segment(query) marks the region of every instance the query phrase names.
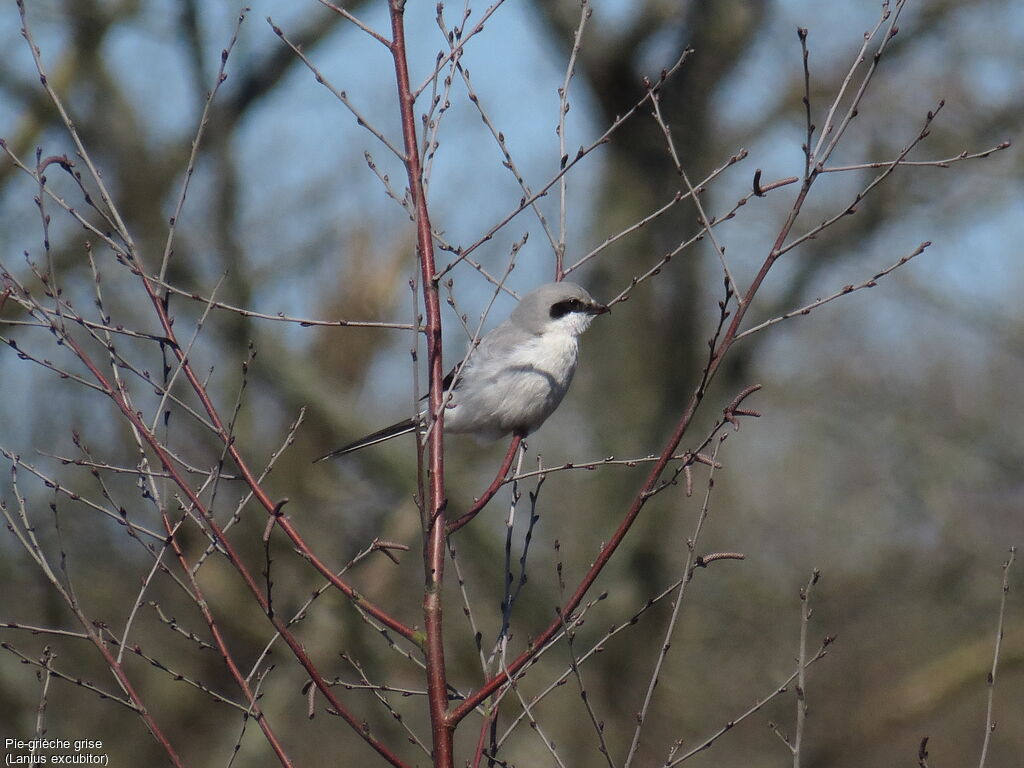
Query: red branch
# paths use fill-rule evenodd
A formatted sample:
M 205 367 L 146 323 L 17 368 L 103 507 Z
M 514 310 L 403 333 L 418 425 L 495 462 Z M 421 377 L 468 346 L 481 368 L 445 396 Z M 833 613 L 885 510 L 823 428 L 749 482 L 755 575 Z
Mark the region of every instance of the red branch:
M 517 434 L 513 436 L 504 459 L 493 481 L 483 494 L 465 514 L 448 524 L 447 529 L 448 534 L 453 533 L 471 521 L 491 500 L 506 481 L 506 478 L 522 440 L 522 436 Z
M 287 645 L 334 710 L 374 749 L 394 766 L 404 768 L 406 764 L 370 733 L 365 723 L 348 710 L 338 701 L 330 687 L 285 623 L 272 610 L 269 602 L 208 508 L 204 505 L 196 492 L 182 475 L 166 449 L 143 421 L 141 414 L 133 410 L 120 390 L 111 384 L 76 340 L 69 335 L 61 335 L 63 340 L 89 370 L 107 396 L 111 398 L 156 454 L 172 481 L 180 488 L 190 504 L 203 518 L 214 538 Z M 206 404 L 210 402 L 204 388 L 197 386 L 196 392 Z M 188 363 L 183 360 L 181 369 L 188 374 L 191 381 L 194 376 Z M 172 344 L 180 356 L 180 349 L 171 338 Z M 148 278 L 143 277 L 144 283 L 151 289 Z M 247 470 L 245 463 L 239 463 L 240 468 Z M 215 410 L 210 418 L 218 419 Z M 158 301 L 161 313 L 164 306 Z M 217 420 L 218 429 L 224 429 Z
M 157 293 L 153 281 L 139 268 L 137 272 L 157 313 L 162 327 L 185 376 L 208 415 L 219 437 L 224 443 L 228 452 L 254 496 L 267 513 L 274 516 L 278 524 L 299 551 L 317 570 L 361 609 L 386 626 L 419 646 L 422 641 L 418 633 L 370 602 L 315 556 L 289 519 L 280 513 L 279 507 L 266 493 L 240 453 L 232 436 L 225 427 L 203 384 L 194 371 L 174 334 L 172 321 L 168 313 L 164 302 Z
M 425 308 L 429 379 L 429 407 L 433 420 L 428 439 L 429 491 L 426 495 L 421 482 L 420 497 L 426 504 L 423 557 L 425 576 L 423 607 L 426 638 L 425 653 L 428 698 L 431 721 L 434 765 L 440 768 L 451 768 L 454 764 L 453 741 L 454 724 L 449 719 L 442 623 L 442 600 L 446 526 L 443 454 L 443 398 L 442 323 L 431 227 L 422 180 L 422 168 L 419 154 L 414 110 L 415 98 L 410 85 L 404 30 L 404 0 L 390 0 L 392 39 L 389 46 L 394 61 L 400 109 L 408 183 L 415 211 L 418 251 Z
M 567 620 L 580 605 L 584 597 L 619 546 L 656 487 L 662 473 L 674 454 L 695 413 L 703 394 L 700 390 L 693 395 L 672 436 L 648 475 L 642 488 L 635 498 L 628 512 L 611 538 L 604 546 L 573 594 L 561 609 L 557 618 L 515 659 L 477 691 L 461 703 L 451 714 L 451 720 L 457 723 L 508 682 L 508 675 L 514 675 L 529 663 L 564 627 Z
M 103 656 L 108 666 L 131 701 L 135 706 L 150 732 L 166 751 L 171 762 L 178 768 L 185 768 L 185 764 L 181 760 L 166 737 L 158 727 L 152 715 L 145 706 L 131 684 L 122 665 L 116 658 L 93 626 L 84 626 L 86 633 Z
M 174 526 L 164 510 L 163 521 L 173 551 L 189 581 L 189 586 L 195 596 L 195 601 L 200 610 L 226 667 L 245 697 L 253 715 L 282 766 L 290 768 L 293 764 L 269 723 L 245 677 L 241 673 L 229 649 L 189 562 L 175 534 Z

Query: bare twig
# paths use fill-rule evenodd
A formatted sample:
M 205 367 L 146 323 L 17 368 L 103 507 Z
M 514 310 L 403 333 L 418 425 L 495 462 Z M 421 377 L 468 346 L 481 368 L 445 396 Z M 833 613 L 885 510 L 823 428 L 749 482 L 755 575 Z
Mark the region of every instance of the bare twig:
M 881 16 L 873 28 L 864 34 L 864 42 L 830 107 L 816 145 L 809 158 L 812 174 L 825 163 L 834 151 L 851 121 L 857 116 L 860 103 L 875 72 L 879 61 L 889 42 L 898 31 L 897 22 L 905 4 L 905 0 L 897 0 L 894 12 L 890 10 L 890 0 L 883 0 Z M 834 118 L 844 96 L 860 66 L 865 60 L 867 50 L 871 42 L 887 20 L 889 25 L 856 92 L 851 101 L 844 116 L 837 125 Z
M 48 658 L 35 659 L 22 652 L 7 642 L 0 642 L 0 647 L 20 659 L 22 663 L 33 666 L 46 672 L 50 676 L 70 683 L 97 695 L 102 700 L 111 701 L 137 714 L 141 714 L 138 705 L 129 697 L 124 698 L 106 691 L 74 674 L 64 672 L 52 665 L 52 656 Z
M 386 47 L 390 47 L 390 41 L 381 34 L 360 20 L 353 14 L 349 11 L 326 0 L 317 0 L 323 5 L 338 14 L 374 39 L 381 43 Z
M 225 70 L 228 59 L 237 41 L 240 29 L 249 9 L 244 7 L 239 14 L 231 39 L 221 53 L 221 61 L 214 84 L 207 95 L 197 130 L 192 142 L 191 152 L 184 173 L 181 189 L 174 212 L 170 219 L 169 226 L 159 273 L 159 281 L 164 282 L 173 251 L 172 247 L 177 224 L 180 218 L 187 196 L 190 182 L 193 175 L 200 147 L 209 119 L 211 107 L 221 85 L 227 78 Z
M 668 759 L 662 764 L 662 768 L 671 768 L 708 749 L 726 733 L 731 731 L 734 727 L 759 711 L 768 703 L 786 692 L 790 684 L 799 677 L 802 668 L 798 668 L 769 694 L 758 700 L 748 709 L 735 718 L 729 721 L 710 736 L 683 754 L 678 754 L 678 747 L 673 748 Z M 834 641 L 834 637 L 826 637 L 814 656 L 807 660 L 805 667 L 809 667 L 827 655 L 827 648 Z
M 523 199 L 531 200 L 530 205 L 553 250 L 558 254 L 559 244 L 538 203 L 538 197 L 534 195 L 514 160 L 507 145 L 503 132 L 497 129 L 490 117 L 479 96 L 473 87 L 469 71 L 456 61 L 456 68 L 465 85 L 468 98 L 477 110 L 481 119 L 492 135 L 499 148 L 503 158 L 503 165 L 513 175 L 523 194 Z M 564 184 L 565 177 L 561 176 L 560 184 Z
M 566 616 L 558 614 L 563 621 L 563 633 L 566 639 L 566 645 L 570 660 L 569 667 L 577 683 L 580 696 L 598 741 L 597 748 L 604 758 L 609 768 L 615 768 L 604 733 L 604 722 L 599 719 L 586 689 L 581 668 L 581 660 L 576 651 L 575 646 L 576 630 L 566 620 Z M 561 560 L 556 563 L 556 570 L 560 593 L 560 601 L 565 602 L 565 585 Z M 558 546 L 556 541 L 556 551 Z
M 648 89 L 642 98 L 621 116 L 617 117 L 601 135 L 588 145 L 580 147 L 576 154 L 561 165 L 560 170 L 543 186 L 532 195 L 521 200 L 518 206 L 514 209 L 469 246 L 455 249 L 457 258 L 436 273 L 434 279 L 441 278 L 480 246 L 492 239 L 494 235 L 534 202 L 548 193 L 552 187 L 580 161 L 599 147 L 608 142 L 619 127 L 632 117 L 649 99 L 651 94 L 679 69 L 692 51 L 687 47 L 673 65 L 662 72 L 660 79 L 653 89 Z
M 616 233 L 609 236 L 596 247 L 565 269 L 566 276 L 588 262 L 614 243 L 646 226 L 666 213 L 682 201 L 688 199 L 691 195 L 690 191 L 677 190 L 670 200 L 646 216 L 639 219 L 632 224 Z M 718 177 L 728 169 L 745 159 L 748 155 L 747 150 L 741 150 L 715 169 L 694 188 L 701 191 L 712 181 Z M 715 223 L 727 220 L 726 216 L 716 220 Z M 770 186 L 764 187 L 764 191 L 774 187 Z
M 235 306 L 197 293 L 184 290 L 164 282 L 157 282 L 160 287 L 175 294 L 203 304 L 212 308 L 226 311 L 237 314 L 243 317 L 298 324 L 304 327 L 326 327 L 371 328 L 412 331 L 422 330 L 417 326 L 407 323 L 400 323 L 338 319 L 332 320 L 294 316 L 281 312 L 270 314 Z
M 698 216 L 698 224 L 707 235 L 711 242 L 722 267 L 727 282 L 735 299 L 741 301 L 738 286 L 728 264 L 725 253 L 725 247 L 720 244 L 704 211 L 704 207 L 700 201 L 699 192 L 694 188 L 681 164 L 670 129 L 662 117 L 660 106 L 660 98 L 657 92 L 651 92 L 651 99 L 654 118 L 665 139 L 666 144 L 678 175 L 683 179 L 686 189 L 696 208 Z M 758 183 L 755 195 L 764 197 L 764 191 Z
M 679 582 L 679 586 L 672 604 L 672 611 L 665 628 L 664 637 L 658 652 L 645 695 L 640 709 L 636 714 L 636 725 L 627 755 L 622 768 L 629 768 L 638 751 L 642 732 L 656 687 L 676 629 L 686 589 L 695 568 L 696 546 L 705 522 L 709 514 L 711 494 L 714 486 L 714 473 L 719 450 L 727 434 L 720 437 L 711 456 L 712 462 L 708 475 L 705 496 L 692 534 L 686 542 L 687 555 Z M 708 562 L 705 558 L 702 563 Z
M 497 0 L 486 9 L 472 29 L 467 33 L 460 28 L 458 36 L 450 32 L 449 42 L 450 48 L 448 53 L 438 57 L 434 70 L 424 81 L 421 85 L 412 92 L 413 100 L 418 99 L 421 94 L 438 76 L 441 70 L 450 62 L 461 56 L 465 46 L 469 41 L 484 29 L 485 24 L 490 18 L 503 4 L 505 0 Z M 464 16 L 468 19 L 468 9 Z
M 41 685 L 38 705 L 35 729 L 35 740 L 41 739 L 46 733 L 45 719 L 48 702 L 49 687 L 54 676 L 50 670 L 50 663 L 54 656 L 50 646 L 45 646 L 40 661 L 41 671 L 39 675 Z M 34 745 L 31 755 L 35 755 L 35 747 Z
M 815 568 L 807 585 L 800 590 L 801 610 L 801 615 L 799 641 L 798 672 L 796 687 L 796 698 L 797 702 L 795 735 L 791 746 L 794 768 L 800 768 L 801 760 L 801 754 L 807 714 L 806 692 L 807 644 L 807 633 L 812 610 L 810 604 L 810 593 L 820 576 L 820 572 Z
M 863 289 L 876 287 L 879 279 L 887 276 L 923 252 L 931 245 L 931 241 L 924 241 L 913 252 L 902 257 L 895 263 L 877 273 L 871 278 L 859 284 L 848 284 L 838 291 L 826 297 L 817 299 L 804 306 L 763 322 L 740 333 L 735 337 L 737 341 L 781 322 L 795 317 L 808 315 L 814 310 L 841 297 Z
M 518 699 L 531 728 L 535 731 L 548 752 L 559 768 L 566 768 L 565 764 L 556 750 L 556 745 L 544 732 L 541 726 L 534 717 L 531 710 L 530 705 L 520 691 L 515 679 L 517 678 L 509 676 L 510 682 L 510 686 Z M 506 643 L 502 642 L 502 654 L 501 658 L 503 671 L 508 677 L 509 673 L 505 661 L 504 654 Z
M 559 141 L 559 150 L 560 164 L 568 161 L 565 132 L 565 117 L 570 109 L 569 90 L 575 71 L 576 62 L 579 55 L 585 26 L 593 13 L 588 0 L 582 0 L 580 4 L 580 19 L 574 34 L 571 52 L 569 57 L 563 82 L 558 91 L 559 97 L 559 114 L 556 131 Z M 566 273 L 564 269 L 564 261 L 566 246 L 567 184 L 566 176 L 559 178 L 559 227 L 558 240 L 555 246 L 555 280 L 561 280 Z
M 356 119 L 358 125 L 365 128 L 402 162 L 406 159 L 402 152 L 378 129 L 372 124 L 367 119 L 355 105 L 344 90 L 339 90 L 325 77 L 299 46 L 292 41 L 282 28 L 275 24 L 271 18 L 267 16 L 267 21 L 273 31 L 293 52 L 307 67 L 313 74 L 317 82 L 329 90 L 351 113 Z M 387 42 L 390 48 L 392 43 Z
M 887 168 L 892 165 L 904 167 L 923 167 L 948 168 L 955 164 L 963 161 L 986 158 L 997 152 L 1008 149 L 1013 144 L 1007 139 L 985 150 L 971 153 L 965 150 L 954 156 L 941 159 L 912 161 L 898 157 L 891 161 L 881 161 L 835 166 L 828 166 L 820 169 L 819 173 L 833 173 Z
M 1003 565 L 1002 590 L 993 656 L 992 666 L 987 678 L 987 699 L 985 731 L 979 762 L 979 768 L 984 768 L 988 753 L 991 736 L 997 726 L 993 716 L 994 710 L 994 691 L 1003 635 L 1003 631 L 1006 603 L 1009 590 L 1009 571 L 1015 559 L 1016 547 L 1010 547 L 1008 560 Z

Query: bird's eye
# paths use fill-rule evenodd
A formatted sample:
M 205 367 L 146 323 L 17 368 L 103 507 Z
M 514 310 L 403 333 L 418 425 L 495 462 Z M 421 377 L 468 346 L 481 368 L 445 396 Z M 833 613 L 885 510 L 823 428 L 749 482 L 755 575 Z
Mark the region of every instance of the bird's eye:
M 571 312 L 583 311 L 584 307 L 583 303 L 578 299 L 568 299 L 557 302 L 551 306 L 550 315 L 552 319 L 557 319 L 562 317 Z

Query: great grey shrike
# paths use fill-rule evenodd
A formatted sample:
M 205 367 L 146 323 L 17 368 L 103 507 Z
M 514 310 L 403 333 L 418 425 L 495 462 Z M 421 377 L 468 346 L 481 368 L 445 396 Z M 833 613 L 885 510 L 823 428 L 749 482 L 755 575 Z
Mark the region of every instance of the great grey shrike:
M 443 384 L 449 392 L 444 414 L 445 432 L 470 434 L 481 440 L 495 440 L 512 433 L 525 437 L 540 427 L 559 405 L 570 386 L 578 361 L 578 338 L 590 325 L 595 316 L 608 312 L 608 307 L 595 301 L 585 289 L 568 281 L 542 285 L 523 297 L 507 319 L 483 337 L 455 378 L 456 370 L 449 373 Z M 429 421 L 424 412 L 321 456 L 317 461 L 351 452 L 424 427 Z

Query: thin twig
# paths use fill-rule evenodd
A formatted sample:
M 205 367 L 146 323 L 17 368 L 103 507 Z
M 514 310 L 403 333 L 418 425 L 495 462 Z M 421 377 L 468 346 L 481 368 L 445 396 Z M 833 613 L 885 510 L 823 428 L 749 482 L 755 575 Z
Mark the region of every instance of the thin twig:
M 731 290 L 733 297 L 738 301 L 742 300 L 737 283 L 729 267 L 725 252 L 725 247 L 720 244 L 706 215 L 697 190 L 693 187 L 680 161 L 671 132 L 670 128 L 663 119 L 660 108 L 660 98 L 657 92 L 651 92 L 651 101 L 654 119 L 662 132 L 677 173 L 682 179 L 698 213 L 698 224 L 707 235 L 711 242 L 722 267 L 725 278 Z M 763 196 L 763 190 L 759 196 Z
M 638 625 L 641 619 L 648 611 L 667 597 L 677 591 L 682 582 L 680 578 L 646 601 L 625 620 L 612 627 L 583 654 L 578 655 L 577 664 L 581 665 L 604 650 L 611 639 L 622 632 Z M 722 560 L 742 560 L 746 558 L 740 553 L 724 552 L 697 556 L 695 563 L 696 567 L 707 567 L 710 563 Z M 541 700 L 564 683 L 572 673 L 571 667 L 566 669 L 530 700 L 531 706 L 535 705 Z M 498 741 L 499 746 L 510 737 L 512 731 L 522 722 L 523 712 L 509 726 Z M 595 603 L 606 598 L 606 593 L 602 593 Z M 586 611 L 580 611 L 576 618 L 580 618 Z M 685 578 L 692 578 L 692 572 Z
M 666 213 L 678 204 L 691 196 L 691 192 L 687 191 L 677 190 L 669 201 L 627 227 L 614 234 L 609 236 L 597 246 L 564 270 L 565 275 L 570 274 L 595 257 L 614 243 L 646 226 Z M 703 189 L 711 182 L 734 165 L 744 160 L 748 155 L 747 150 L 741 150 L 717 168 L 710 172 L 706 178 L 699 182 L 695 189 L 699 190 Z
M 541 726 L 534 717 L 528 703 L 520 691 L 514 676 L 509 675 L 505 657 L 505 653 L 507 646 L 507 642 L 502 642 L 501 663 L 502 671 L 509 677 L 510 686 L 520 703 L 531 727 L 538 735 L 548 752 L 560 768 L 567 768 L 557 752 L 555 743 L 546 736 Z
M 1007 597 L 1009 590 L 1009 571 L 1015 559 L 1016 547 L 1010 547 L 1008 560 L 1003 565 L 1002 590 L 993 657 L 992 667 L 987 677 L 987 702 L 985 726 L 985 732 L 979 762 L 979 768 L 984 768 L 989 750 L 991 735 L 996 727 L 996 722 L 993 717 L 994 709 L 994 692 L 997 672 L 1002 643 L 1005 612 Z
M 357 124 L 368 131 L 401 161 L 405 161 L 405 156 L 382 132 L 369 122 L 348 96 L 346 92 L 335 87 L 322 73 L 297 44 L 293 42 L 281 28 L 273 22 L 272 18 L 268 16 L 266 20 L 274 32 L 312 72 L 317 82 L 329 90 L 352 114 L 356 118 Z
M 100 699 L 114 702 L 138 714 L 142 714 L 137 704 L 129 698 L 124 698 L 106 691 L 76 675 L 65 673 L 53 666 L 51 660 L 43 659 L 35 659 L 22 652 L 7 642 L 0 642 L 0 647 L 18 658 L 25 664 L 37 667 L 53 677 L 70 683 L 98 695 Z
M 712 462 L 707 478 L 705 496 L 693 532 L 686 542 L 687 554 L 679 583 L 679 587 L 672 604 L 672 611 L 665 628 L 663 640 L 660 646 L 640 710 L 636 714 L 636 725 L 627 755 L 622 768 L 629 768 L 638 751 L 642 732 L 655 690 L 658 684 L 662 668 L 672 643 L 672 638 L 677 627 L 686 588 L 691 578 L 695 566 L 696 546 L 705 522 L 709 514 L 711 496 L 714 485 L 714 475 L 719 450 L 728 434 L 720 437 L 711 456 Z
M 24 0 L 16 0 L 21 20 L 21 32 L 29 46 L 40 81 L 50 101 L 58 111 L 62 124 L 75 145 L 77 153 L 85 164 L 93 181 L 96 185 L 106 209 L 103 213 L 111 217 L 110 222 L 122 239 L 129 252 L 134 251 L 134 244 L 128 230 L 115 206 L 103 180 L 102 175 L 94 164 L 62 100 L 52 86 L 42 64 L 40 49 L 35 43 L 27 21 Z
M 502 153 L 503 161 L 502 165 L 513 175 L 523 194 L 523 200 L 531 200 L 530 205 L 553 250 L 557 253 L 559 247 L 558 240 L 551 228 L 538 203 L 538 197 L 534 195 L 518 167 L 513 159 L 505 139 L 504 133 L 497 129 L 473 87 L 468 70 L 457 62 L 456 67 L 464 82 L 469 100 L 477 110 L 483 122 L 490 132 Z M 565 177 L 561 176 L 560 183 L 564 183 Z
M 895 165 L 907 167 L 923 167 L 948 168 L 955 164 L 963 161 L 986 158 L 997 152 L 1011 148 L 1012 142 L 1005 140 L 987 149 L 971 153 L 965 150 L 954 156 L 942 159 L 914 161 L 898 158 L 891 161 L 882 161 L 836 166 L 828 166 L 820 169 L 819 173 L 831 173 L 879 169 Z
M 530 197 L 522 199 L 519 205 L 470 245 L 463 248 L 454 249 L 457 258 L 441 269 L 432 278 L 437 281 L 441 278 L 480 246 L 492 239 L 495 234 L 538 199 L 547 195 L 552 187 L 579 162 L 598 148 L 608 142 L 614 133 L 642 107 L 649 99 L 651 94 L 680 68 L 693 49 L 686 48 L 672 66 L 663 71 L 658 83 L 654 89 L 650 89 L 625 113 L 617 117 L 601 135 L 588 145 L 580 147 L 576 154 L 566 162 L 554 176 Z
M 794 738 L 791 746 L 793 761 L 793 768 L 800 768 L 802 747 L 808 708 L 806 702 L 807 635 L 810 619 L 812 612 L 810 601 L 811 590 L 817 582 L 821 573 L 815 568 L 806 586 L 800 589 L 801 615 L 799 640 L 798 673 L 796 687 L 796 722 Z
M 173 293 L 216 309 L 223 310 L 248 318 L 269 320 L 278 322 L 293 323 L 306 327 L 334 327 L 371 328 L 410 331 L 418 331 L 422 330 L 419 326 L 407 323 L 350 320 L 342 319 L 331 320 L 294 316 L 280 312 L 271 314 L 235 306 L 225 302 L 215 300 L 212 296 L 204 296 L 198 293 L 184 290 L 167 283 L 154 281 L 160 287 Z
M 485 24 L 504 2 L 504 0 L 498 0 L 486 9 L 474 27 L 467 33 L 461 33 L 456 44 L 454 34 L 449 41 L 451 48 L 449 52 L 438 58 L 433 71 L 412 93 L 413 100 L 417 100 L 422 93 L 438 76 L 442 68 L 461 55 L 466 44 L 474 37 L 484 29 Z
M 814 310 L 843 296 L 863 289 L 876 287 L 879 279 L 887 276 L 923 252 L 931 245 L 931 241 L 924 241 L 913 252 L 902 257 L 895 263 L 877 273 L 871 278 L 859 284 L 848 284 L 838 291 L 828 296 L 816 300 L 798 309 L 792 310 L 781 315 L 767 320 L 740 333 L 735 337 L 736 341 L 784 321 L 795 317 L 808 315 Z
M 559 100 L 559 114 L 556 130 L 559 142 L 559 150 L 560 164 L 568 161 L 565 131 L 565 118 L 570 109 L 569 90 L 575 71 L 576 62 L 580 52 L 582 39 L 586 24 L 592 14 L 592 9 L 589 4 L 589 0 L 580 0 L 580 18 L 573 37 L 573 43 L 562 85 L 558 90 Z M 566 177 L 562 176 L 559 181 L 559 229 L 558 238 L 555 248 L 555 280 L 561 280 L 566 273 L 564 269 L 564 260 L 566 247 L 567 185 Z
M 766 704 L 785 693 L 792 682 L 799 676 L 801 669 L 798 668 L 769 694 L 755 702 L 752 706 L 737 717 L 729 721 L 710 736 L 680 756 L 677 749 L 673 749 L 669 758 L 662 764 L 662 768 L 671 768 L 708 749 L 725 734 L 730 731 L 737 725 L 762 709 Z M 809 659 L 805 666 L 809 667 L 827 655 L 827 648 L 835 639 L 831 637 L 826 637 L 816 654 Z
M 894 34 L 896 22 L 906 0 L 897 0 L 895 17 L 891 13 L 889 0 L 883 0 L 880 18 L 872 29 L 864 34 L 864 41 L 829 109 L 816 145 L 810 156 L 811 173 L 824 164 L 835 149 L 845 130 L 857 114 L 857 110 L 884 50 L 888 42 Z M 865 61 L 866 53 L 871 41 L 889 18 L 892 17 L 889 28 L 884 36 L 881 44 L 874 55 L 870 66 L 837 129 L 835 122 L 835 115 L 844 96 L 861 64 Z M 824 142 L 832 137 L 826 148 Z
M 390 41 L 381 34 L 360 20 L 353 14 L 349 11 L 326 0 L 317 0 L 323 5 L 338 14 L 351 23 L 382 44 L 386 47 L 390 47 Z
M 159 281 L 164 282 L 173 251 L 172 247 L 177 224 L 185 204 L 190 183 L 195 169 L 200 147 L 209 119 L 212 104 L 222 84 L 227 78 L 225 70 L 230 55 L 238 39 L 239 32 L 250 8 L 243 8 L 238 16 L 232 36 L 227 46 L 221 51 L 221 60 L 214 85 L 207 95 L 196 132 L 192 142 L 190 155 L 184 172 L 181 189 L 174 212 L 171 216 L 159 273 Z
M 50 663 L 54 656 L 50 646 L 44 646 L 40 662 L 43 670 L 39 675 L 41 685 L 37 713 L 35 729 L 35 741 L 42 739 L 47 730 L 45 723 L 48 703 L 48 697 L 50 684 L 54 676 L 50 670 Z M 31 753 L 34 758 L 36 751 L 36 746 L 34 742 Z
M 563 631 L 570 660 L 569 667 L 577 683 L 580 696 L 598 740 L 597 748 L 604 758 L 609 768 L 615 768 L 604 733 L 604 722 L 599 719 L 592 704 L 585 685 L 581 668 L 581 660 L 576 652 L 575 645 L 576 632 L 574 627 L 570 627 L 566 621 L 566 617 L 559 614 L 563 621 Z M 565 602 L 565 585 L 561 560 L 559 557 L 556 567 L 561 602 Z

